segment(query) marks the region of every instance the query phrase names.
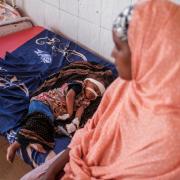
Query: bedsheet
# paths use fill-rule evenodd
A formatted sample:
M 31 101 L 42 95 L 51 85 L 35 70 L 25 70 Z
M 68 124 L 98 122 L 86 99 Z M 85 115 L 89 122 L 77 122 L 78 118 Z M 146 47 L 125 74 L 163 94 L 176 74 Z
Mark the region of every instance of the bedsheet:
M 19 130 L 22 118 L 27 112 L 30 98 L 40 85 L 51 75 L 58 72 L 63 67 L 75 61 L 87 61 L 99 63 L 111 69 L 116 77 L 117 72 L 113 64 L 100 57 L 95 55 L 73 42 L 63 37 L 41 27 L 35 27 L 4 37 L 0 38 L 0 78 L 0 99 L 1 103 L 0 108 L 0 133 L 4 135 L 8 140 L 10 144 L 15 140 L 17 131 Z M 69 137 L 56 138 L 56 145 L 53 151 L 51 151 L 45 154 L 38 153 L 28 147 L 25 149 L 21 149 L 19 153 L 23 160 L 35 167 L 41 164 L 59 152 L 66 148 L 70 141 Z

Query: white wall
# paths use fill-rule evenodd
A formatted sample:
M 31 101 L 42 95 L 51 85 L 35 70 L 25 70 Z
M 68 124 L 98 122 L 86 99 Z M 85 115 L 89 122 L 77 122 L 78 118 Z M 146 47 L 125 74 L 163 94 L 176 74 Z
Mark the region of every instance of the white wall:
M 169 0 L 171 1 L 179 5 L 180 5 L 180 0 Z M 132 3 L 135 3 L 139 0 L 132 0 Z
M 111 60 L 110 56 L 113 45 L 111 34 L 111 29 L 113 20 L 122 9 L 131 3 L 134 3 L 139 0 L 16 0 L 19 7 L 24 10 L 25 13 L 32 18 L 33 21 L 37 24 L 58 32 L 59 31 L 66 35 L 75 41 L 80 43 L 84 45 Z M 179 4 L 180 4 L 180 0 L 171 0 Z
M 51 30 L 60 31 L 72 39 L 82 44 L 104 56 L 107 58 L 110 58 L 111 51 L 113 47 L 111 32 L 112 23 L 115 17 L 119 14 L 122 9 L 131 3 L 131 0 L 17 0 L 17 4 L 25 13 L 31 17 L 36 24 L 44 26 Z

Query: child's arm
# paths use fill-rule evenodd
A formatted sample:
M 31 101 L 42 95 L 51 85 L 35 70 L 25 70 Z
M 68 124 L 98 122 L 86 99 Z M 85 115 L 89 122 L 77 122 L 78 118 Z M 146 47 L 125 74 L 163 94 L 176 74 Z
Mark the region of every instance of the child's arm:
M 15 157 L 16 151 L 22 146 L 16 141 L 10 145 L 9 146 L 7 150 L 6 158 L 8 162 L 9 161 L 11 163 L 13 163 Z
M 84 112 L 84 107 L 82 106 L 78 108 L 76 112 L 75 117 L 77 117 L 79 120 L 80 121 L 82 116 Z
M 67 94 L 66 96 L 66 100 L 67 112 L 71 118 L 72 114 L 73 116 L 73 112 L 74 108 L 73 110 L 74 106 L 74 103 L 76 94 L 74 90 L 72 89 L 70 89 Z
M 66 102 L 67 114 L 64 114 L 57 117 L 57 119 L 61 120 L 65 120 L 71 117 L 73 114 L 74 103 L 76 94 L 74 90 L 72 89 L 70 89 L 67 94 L 66 97 Z

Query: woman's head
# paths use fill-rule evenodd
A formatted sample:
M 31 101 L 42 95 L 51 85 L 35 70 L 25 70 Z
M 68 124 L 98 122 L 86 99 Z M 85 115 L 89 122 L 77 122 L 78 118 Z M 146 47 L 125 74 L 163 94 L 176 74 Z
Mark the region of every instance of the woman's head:
M 129 23 L 131 19 L 133 9 L 131 5 L 130 7 L 126 8 L 116 19 L 113 25 L 113 31 L 112 29 L 114 44 L 115 44 L 114 48 L 112 52 L 112 56 L 115 60 L 115 63 L 119 74 L 123 79 L 130 80 L 132 79 L 131 64 L 131 52 L 128 43 L 128 31 Z
M 127 27 L 128 26 L 123 26 L 128 18 L 126 20 L 122 20 L 122 15 L 115 21 L 115 25 L 113 27 L 114 40 L 116 44 L 116 46 L 113 52 L 113 56 L 115 57 L 117 65 L 121 75 L 122 71 L 128 72 L 125 67 L 124 69 L 122 63 L 126 68 L 126 63 L 128 53 L 124 53 L 129 43 L 130 51 L 132 52 L 131 57 L 131 65 L 133 80 L 133 84 L 139 85 L 131 88 L 141 95 L 140 99 L 147 98 L 144 102 L 151 102 L 150 104 L 146 104 L 146 108 L 148 106 L 152 108 L 157 112 L 166 109 L 173 109 L 175 103 L 179 107 L 179 93 L 177 86 L 179 79 L 180 73 L 179 48 L 179 44 L 177 40 L 179 36 L 180 32 L 180 27 L 179 23 L 177 23 L 180 16 L 180 10 L 179 6 L 175 4 L 170 1 L 158 0 L 151 0 L 149 1 L 138 1 L 138 2 L 133 9 L 133 14 L 128 31 L 127 36 L 124 41 L 123 36 L 120 34 L 127 31 L 122 31 L 122 27 Z M 118 49 L 118 48 L 122 48 L 122 51 Z
M 87 78 L 84 80 L 85 88 L 85 96 L 88 97 L 86 98 L 90 100 L 94 100 L 98 97 L 102 96 L 105 91 L 105 87 L 103 83 L 95 79 L 91 78 Z

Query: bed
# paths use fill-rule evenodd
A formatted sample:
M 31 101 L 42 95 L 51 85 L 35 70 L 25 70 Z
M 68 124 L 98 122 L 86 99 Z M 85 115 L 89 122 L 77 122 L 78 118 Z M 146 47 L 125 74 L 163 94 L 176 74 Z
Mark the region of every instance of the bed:
M 94 54 L 75 43 L 64 37 L 56 34 L 42 27 L 37 26 L 2 37 L 0 37 L 0 42 L 1 46 L 0 49 L 0 99 L 1 103 L 0 112 L 0 132 L 8 141 L 10 143 L 15 142 L 16 134 L 20 127 L 20 121 L 22 118 L 22 114 L 26 112 L 29 104 L 29 95 L 36 90 L 51 76 L 57 73 L 62 68 L 73 62 L 80 61 L 87 61 L 100 64 L 112 70 L 114 78 L 118 75 L 114 65 L 103 58 Z M 43 154 L 37 152 L 28 147 L 25 149 L 21 149 L 18 153 L 22 159 L 33 167 L 35 167 L 41 164 L 66 148 L 71 139 L 65 136 L 63 136 L 55 139 L 56 144 L 54 150 Z

